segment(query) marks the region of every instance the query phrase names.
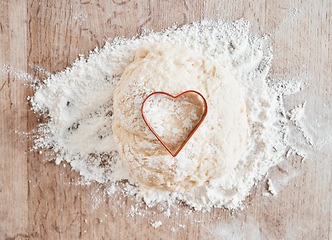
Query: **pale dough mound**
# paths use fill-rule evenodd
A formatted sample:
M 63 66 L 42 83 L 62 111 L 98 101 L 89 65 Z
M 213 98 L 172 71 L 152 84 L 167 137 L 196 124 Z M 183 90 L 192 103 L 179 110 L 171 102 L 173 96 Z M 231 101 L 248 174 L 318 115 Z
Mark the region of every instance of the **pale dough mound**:
M 246 111 L 246 106 L 237 79 L 228 71 L 222 67 L 216 65 L 200 55 L 185 47 L 165 44 L 161 45 L 143 46 L 137 50 L 134 61 L 126 68 L 115 91 L 114 100 L 114 109 L 113 130 L 118 143 L 122 161 L 143 187 L 153 187 L 167 190 L 184 192 L 194 187 L 198 187 L 216 178 L 225 177 L 234 170 L 245 150 L 249 126 Z M 144 100 L 151 93 L 161 91 L 177 95 L 187 90 L 195 90 L 199 92 L 206 98 L 208 105 L 208 113 L 203 123 L 177 157 L 172 157 L 160 143 L 148 128 L 141 115 L 141 107 Z

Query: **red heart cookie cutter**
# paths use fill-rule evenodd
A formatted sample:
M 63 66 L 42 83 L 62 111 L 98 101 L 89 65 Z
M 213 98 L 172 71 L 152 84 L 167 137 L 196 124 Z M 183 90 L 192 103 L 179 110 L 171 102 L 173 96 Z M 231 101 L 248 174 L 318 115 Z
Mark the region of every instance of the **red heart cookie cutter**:
M 159 91 L 158 92 L 154 92 L 147 96 L 143 102 L 142 105 L 141 110 L 143 119 L 151 131 L 156 137 L 160 142 L 173 157 L 176 157 L 186 144 L 198 128 L 206 117 L 208 108 L 206 100 L 202 94 L 196 91 L 192 90 L 188 90 L 176 96 L 174 96 L 168 93 Z M 196 125 L 185 139 L 178 149 L 177 149 L 175 153 L 172 152 L 170 148 L 166 145 L 158 135 L 153 129 L 148 122 L 145 117 L 143 109 L 146 102 L 151 96 L 158 94 L 162 94 L 166 95 L 175 99 L 188 93 L 192 93 L 197 94 L 202 98 L 204 106 L 204 111 L 200 119 Z

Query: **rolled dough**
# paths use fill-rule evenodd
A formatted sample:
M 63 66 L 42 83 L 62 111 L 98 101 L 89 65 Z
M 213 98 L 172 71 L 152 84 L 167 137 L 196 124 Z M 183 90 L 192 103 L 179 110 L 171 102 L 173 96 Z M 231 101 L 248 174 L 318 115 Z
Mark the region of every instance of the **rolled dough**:
M 245 103 L 238 80 L 226 69 L 213 63 L 199 54 L 183 46 L 176 46 L 169 44 L 141 46 L 137 51 L 133 62 L 127 66 L 115 91 L 114 100 L 113 131 L 117 141 L 123 165 L 127 167 L 142 187 L 163 189 L 183 192 L 217 178 L 225 177 L 234 170 L 245 149 L 249 128 Z M 177 157 L 172 157 L 160 143 L 148 128 L 141 115 L 141 106 L 145 98 L 153 92 L 164 91 L 175 96 L 187 90 L 195 90 L 199 92 L 206 98 L 209 109 L 206 118 L 200 127 Z M 169 127 L 163 131 L 172 131 Z

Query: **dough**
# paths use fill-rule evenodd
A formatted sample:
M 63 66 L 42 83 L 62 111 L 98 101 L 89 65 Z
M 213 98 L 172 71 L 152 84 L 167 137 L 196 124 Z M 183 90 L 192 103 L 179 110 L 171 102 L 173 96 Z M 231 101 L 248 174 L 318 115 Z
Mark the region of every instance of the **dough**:
M 244 152 L 249 128 L 245 104 L 238 81 L 231 73 L 222 67 L 216 65 L 199 54 L 185 47 L 166 44 L 161 45 L 143 46 L 137 50 L 134 61 L 126 68 L 115 91 L 114 100 L 114 108 L 113 131 L 118 144 L 122 162 L 136 178 L 142 187 L 152 187 L 167 190 L 184 192 L 194 187 L 198 187 L 216 178 L 227 177 L 234 169 Z M 163 91 L 175 96 L 187 90 L 195 90 L 199 92 L 206 98 L 208 105 L 208 112 L 204 121 L 177 157 L 172 157 L 148 128 L 141 115 L 141 107 L 144 100 L 149 94 L 158 91 Z M 172 131 L 167 127 L 163 131 Z

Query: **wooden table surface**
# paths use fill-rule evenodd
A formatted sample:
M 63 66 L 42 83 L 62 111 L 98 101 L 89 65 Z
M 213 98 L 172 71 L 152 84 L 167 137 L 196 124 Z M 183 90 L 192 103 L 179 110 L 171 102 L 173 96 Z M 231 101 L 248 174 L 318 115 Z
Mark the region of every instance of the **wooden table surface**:
M 103 187 L 96 184 L 85 186 L 75 184 L 79 179 L 79 173 L 70 170 L 69 166 L 57 166 L 43 154 L 27 151 L 33 145 L 19 133 L 35 130 L 38 123 L 34 113 L 30 111 L 26 99 L 34 91 L 24 85 L 25 72 L 36 78 L 44 77 L 41 71 L 34 71 L 36 65 L 52 73 L 66 69 L 81 54 L 86 54 L 97 46 L 102 47 L 106 39 L 121 36 L 132 37 L 144 28 L 159 31 L 176 23 L 183 24 L 206 19 L 217 19 L 232 20 L 243 18 L 251 22 L 253 32 L 270 35 L 275 55 L 271 74 L 294 77 L 302 76 L 311 86 L 288 101 L 298 103 L 307 99 L 310 110 L 321 113 L 324 106 L 331 109 L 332 76 L 331 19 L 332 4 L 330 0 L 281 0 L 277 1 L 243 0 L 111 0 L 69 0 L 55 1 L 9 0 L 0 2 L 0 87 L 0 239 L 188 239 L 222 239 L 213 230 L 229 225 L 235 239 L 244 232 L 245 238 L 260 239 L 332 239 L 331 183 L 332 162 L 330 149 L 313 150 L 312 158 L 302 162 L 300 157 L 294 158 L 289 164 L 299 172 L 276 196 L 266 197 L 258 195 L 265 183 L 258 184 L 246 201 L 245 210 L 235 212 L 219 209 L 206 213 L 201 212 L 185 214 L 187 208 L 182 206 L 179 215 L 173 214 L 168 218 L 157 208 L 146 210 L 146 216 L 130 215 L 130 206 L 134 203 L 133 199 L 118 195 L 109 197 L 103 195 Z M 150 225 L 159 219 L 163 224 L 156 230 Z M 331 122 L 327 122 L 327 134 L 331 134 Z

